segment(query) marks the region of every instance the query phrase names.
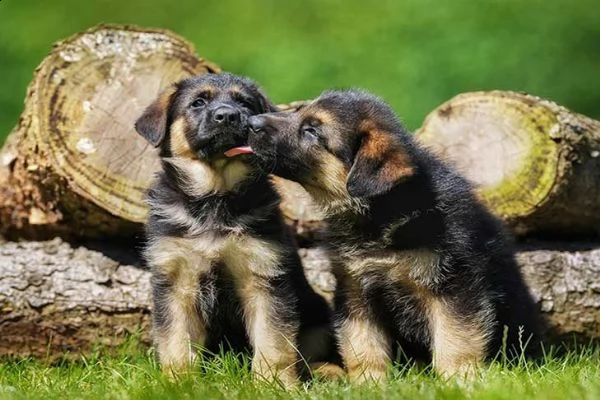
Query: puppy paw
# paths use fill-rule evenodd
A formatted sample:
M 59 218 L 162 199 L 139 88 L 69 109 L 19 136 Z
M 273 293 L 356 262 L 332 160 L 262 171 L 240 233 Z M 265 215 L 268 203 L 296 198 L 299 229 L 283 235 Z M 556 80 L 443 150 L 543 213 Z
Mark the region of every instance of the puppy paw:
M 369 384 L 373 383 L 380 384 L 387 382 L 388 380 L 387 368 L 383 367 L 367 367 L 365 368 L 353 368 L 348 370 L 348 377 L 351 383 L 356 384 Z
M 332 363 L 326 362 L 314 362 L 309 364 L 309 372 L 311 377 L 315 379 L 323 380 L 332 381 L 342 380 L 347 378 L 347 374 L 341 366 Z
M 259 380 L 271 383 L 280 383 L 285 388 L 289 390 L 298 387 L 300 381 L 297 374 L 295 365 L 294 364 L 283 366 L 270 365 L 264 361 L 256 363 L 253 363 L 252 369 L 252 373 L 255 378 Z

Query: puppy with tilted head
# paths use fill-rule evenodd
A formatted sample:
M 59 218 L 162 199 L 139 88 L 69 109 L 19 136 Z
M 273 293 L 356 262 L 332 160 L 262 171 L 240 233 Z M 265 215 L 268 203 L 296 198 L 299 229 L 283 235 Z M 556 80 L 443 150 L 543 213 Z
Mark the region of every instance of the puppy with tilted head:
M 256 375 L 269 380 L 278 379 L 286 386 L 295 385 L 300 362 L 321 360 L 331 351 L 330 312 L 324 299 L 312 290 L 306 279 L 292 238 L 286 229 L 278 208 L 279 198 L 266 173 L 262 172 L 257 159 L 246 154 L 247 124 L 250 116 L 275 109 L 251 80 L 229 74 L 208 74 L 183 80 L 169 87 L 149 106 L 135 124 L 136 130 L 154 146 L 159 148 L 162 168 L 148 194 L 149 216 L 146 226 L 147 240 L 145 255 L 152 273 L 153 307 L 153 338 L 162 369 L 171 374 L 188 368 L 195 358 L 197 348 L 214 354 L 224 345 L 236 351 L 253 350 L 252 369 Z
M 270 163 L 273 173 L 301 183 L 327 213 L 328 231 L 324 242 L 329 249 L 338 283 L 336 298 L 336 329 L 342 357 L 350 379 L 359 382 L 369 379 L 384 380 L 390 362 L 399 351 L 412 359 L 432 361 L 435 370 L 443 376 L 471 374 L 482 361 L 495 357 L 500 352 L 512 356 L 535 350 L 539 343 L 538 317 L 532 299 L 516 265 L 510 242 L 499 223 L 476 199 L 469 184 L 452 169 L 414 141 L 388 105 L 372 95 L 361 91 L 327 91 L 317 99 L 293 113 L 273 113 L 251 117 L 249 145 L 258 156 Z

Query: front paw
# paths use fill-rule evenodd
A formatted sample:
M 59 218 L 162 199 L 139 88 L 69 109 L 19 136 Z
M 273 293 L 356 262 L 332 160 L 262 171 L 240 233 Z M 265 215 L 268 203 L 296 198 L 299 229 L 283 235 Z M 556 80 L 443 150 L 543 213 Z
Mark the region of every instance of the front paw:
M 372 366 L 359 365 L 348 368 L 348 378 L 351 383 L 356 384 L 365 384 L 374 383 L 379 384 L 387 382 L 388 380 L 387 366 L 382 365 L 380 366 Z
M 194 364 L 195 357 L 190 357 L 186 359 L 172 359 L 168 361 L 161 361 L 160 364 L 161 370 L 164 376 L 165 376 L 171 381 L 177 381 L 181 377 L 187 374 L 191 371 Z
M 338 365 L 330 362 L 313 362 L 308 364 L 308 373 L 311 378 L 330 381 L 338 381 L 346 379 L 347 375 L 346 371 Z
M 274 382 L 280 383 L 285 389 L 292 389 L 300 385 L 295 363 L 280 363 L 274 362 L 270 363 L 265 359 L 257 360 L 255 356 L 252 365 L 252 374 L 257 379 L 271 383 Z

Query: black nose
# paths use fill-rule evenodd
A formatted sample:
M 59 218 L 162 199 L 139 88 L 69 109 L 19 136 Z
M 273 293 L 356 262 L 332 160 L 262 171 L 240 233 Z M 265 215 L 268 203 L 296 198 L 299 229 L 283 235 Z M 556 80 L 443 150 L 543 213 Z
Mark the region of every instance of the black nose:
M 220 124 L 232 124 L 240 122 L 240 113 L 237 109 L 230 107 L 220 107 L 214 111 L 213 116 L 214 121 Z
M 265 118 L 261 116 L 252 116 L 249 120 L 249 124 L 252 131 L 256 133 L 263 133 L 266 129 L 267 123 L 266 118 Z

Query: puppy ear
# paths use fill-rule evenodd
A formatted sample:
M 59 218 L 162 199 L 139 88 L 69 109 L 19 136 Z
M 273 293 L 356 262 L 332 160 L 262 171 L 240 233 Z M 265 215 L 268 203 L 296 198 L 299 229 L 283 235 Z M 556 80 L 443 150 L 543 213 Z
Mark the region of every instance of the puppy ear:
M 166 136 L 168 111 L 172 98 L 176 90 L 175 86 L 171 85 L 163 91 L 155 101 L 145 109 L 144 113 L 138 119 L 135 124 L 136 131 L 155 147 L 160 146 Z
M 363 124 L 362 140 L 352 166 L 349 172 L 346 186 L 349 194 L 353 197 L 374 197 L 390 190 L 401 181 L 414 175 L 416 169 L 411 156 L 400 141 L 390 132 L 378 129 L 371 123 Z
M 265 113 L 276 112 L 278 111 L 277 107 L 273 104 L 263 92 L 261 89 L 258 89 L 258 95 L 259 109 L 260 107 L 259 113 L 261 114 Z

